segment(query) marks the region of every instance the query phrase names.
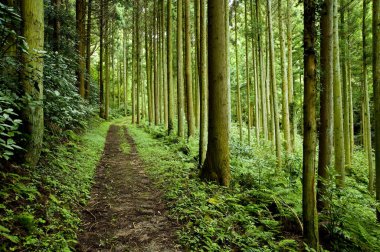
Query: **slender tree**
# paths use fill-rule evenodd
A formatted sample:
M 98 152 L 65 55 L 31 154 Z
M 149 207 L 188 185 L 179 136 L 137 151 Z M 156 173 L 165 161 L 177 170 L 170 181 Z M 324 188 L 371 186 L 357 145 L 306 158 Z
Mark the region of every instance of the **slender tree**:
M 242 143 L 242 134 L 243 136 L 242 129 L 242 119 L 241 98 L 241 94 L 239 78 L 239 66 L 238 45 L 238 38 L 237 17 L 237 12 L 238 4 L 237 0 L 235 0 L 234 5 L 234 10 L 235 40 L 235 57 L 236 81 L 236 99 L 237 119 L 239 127 L 239 131 L 240 143 Z
M 90 78 L 91 70 L 90 72 L 91 62 L 91 33 L 92 13 L 92 0 L 88 0 L 87 21 L 86 40 L 86 67 L 85 86 L 85 97 L 88 101 L 90 94 Z
M 369 182 L 368 186 L 369 192 L 373 191 L 374 176 L 374 172 L 372 158 L 372 154 L 371 131 L 370 115 L 369 106 L 369 99 L 367 77 L 367 60 L 366 49 L 367 45 L 366 32 L 366 23 L 367 5 L 367 1 L 363 0 L 363 8 L 362 31 L 362 63 L 363 61 L 362 70 L 362 86 L 363 100 L 362 98 L 363 106 L 363 116 L 362 120 L 363 124 L 363 140 L 365 152 L 366 152 L 369 171 Z
M 24 146 L 25 151 L 25 162 L 33 168 L 39 160 L 42 147 L 44 128 L 43 93 L 43 66 L 44 68 L 43 58 L 41 53 L 44 47 L 44 7 L 43 0 L 25 0 L 21 2 L 21 16 L 24 21 L 21 28 L 22 34 L 28 44 L 28 53 L 22 53 L 22 58 L 23 68 L 21 72 L 21 77 L 24 94 L 29 97 L 28 102 L 25 106 L 23 112 L 23 125 L 25 130 L 28 135 L 26 146 Z
M 304 0 L 304 34 L 303 38 L 304 52 L 304 129 L 303 156 L 303 208 L 304 238 L 308 246 L 318 251 L 319 247 L 318 220 L 316 205 L 315 180 L 315 168 L 316 146 L 316 87 L 316 74 L 317 64 L 315 47 L 316 29 L 315 25 L 316 5 L 315 0 Z
M 281 69 L 282 91 L 282 123 L 285 141 L 285 148 L 287 153 L 292 153 L 291 136 L 290 130 L 289 109 L 289 92 L 287 71 L 286 60 L 286 52 L 285 37 L 283 23 L 284 18 L 282 13 L 282 1 L 278 1 L 278 19 L 280 42 L 280 53 Z
M 188 133 L 188 137 L 193 136 L 195 132 L 194 112 L 193 103 L 193 94 L 192 79 L 192 75 L 191 46 L 191 42 L 190 38 L 191 34 L 190 25 L 190 0 L 185 0 L 185 78 L 187 109 L 187 117 Z
M 375 149 L 376 157 L 375 155 L 376 165 L 376 200 L 380 203 L 380 45 L 379 41 L 380 37 L 380 0 L 373 0 L 372 26 L 373 43 L 372 50 L 373 58 L 372 62 L 373 70 L 373 80 L 374 96 L 375 118 Z M 380 223 L 380 211 L 377 207 L 377 219 Z
M 100 10 L 99 25 L 99 38 L 100 42 L 99 55 L 99 106 L 100 116 L 101 118 L 105 118 L 104 104 L 104 82 L 103 71 L 104 43 L 104 8 L 105 0 L 100 0 L 100 4 L 99 6 Z
M 209 91 L 209 104 L 208 145 L 206 159 L 201 171 L 201 175 L 204 179 L 217 181 L 220 185 L 228 186 L 231 178 L 230 172 L 229 147 L 229 121 L 226 115 L 229 109 L 228 96 L 228 73 L 227 48 L 228 38 L 226 34 L 228 25 L 226 17 L 228 10 L 227 0 L 223 3 L 219 0 L 208 0 L 208 73 L 209 83 L 208 87 Z
M 248 13 L 247 1 L 245 1 L 244 6 L 244 12 L 245 32 L 245 70 L 246 90 L 247 110 L 247 118 L 248 138 L 248 144 L 250 144 L 251 138 L 251 112 L 250 91 L 250 82 L 249 78 L 250 78 L 249 66 L 248 45 L 248 16 L 247 11 Z
M 207 32 L 206 7 L 206 0 L 200 0 L 200 65 L 200 80 L 199 84 L 200 90 L 200 121 L 199 154 L 199 167 L 202 167 L 204 161 L 206 157 L 207 145 L 207 117 L 208 105 L 207 100 L 208 102 L 207 95 L 207 38 L 206 40 Z
M 274 124 L 274 136 L 276 148 L 277 166 L 280 167 L 282 166 L 282 159 L 281 155 L 282 149 L 281 142 L 281 138 L 279 126 L 277 99 L 277 89 L 275 67 L 275 59 L 274 44 L 272 24 L 271 0 L 267 0 L 267 7 L 268 29 L 269 51 L 269 57 L 270 65 L 269 63 L 270 76 L 271 96 L 272 112 L 272 116 L 273 120 L 272 124 Z
M 85 95 L 85 49 L 86 45 L 85 36 L 85 28 L 86 6 L 86 1 L 84 0 L 76 0 L 76 26 L 78 41 L 77 39 L 78 60 L 79 58 L 78 65 L 78 70 L 77 74 L 78 78 L 78 85 L 79 93 L 84 99 Z
M 172 61 L 173 56 L 172 47 L 173 47 L 172 38 L 172 0 L 167 0 L 167 49 L 167 79 L 168 101 L 168 131 L 169 135 L 173 130 L 174 126 L 174 101 L 173 90 L 174 92 L 173 85 L 173 59 Z
M 334 84 L 333 86 L 334 122 L 334 138 L 335 160 L 335 167 L 337 174 L 337 185 L 343 188 L 345 177 L 345 161 L 344 146 L 343 123 L 342 98 L 341 74 L 340 69 L 340 61 L 339 57 L 340 55 L 339 48 L 338 13 L 338 0 L 334 0 L 333 12 L 334 12 L 333 40 L 333 80 Z
M 182 0 L 177 0 L 177 94 L 178 122 L 178 136 L 183 137 L 184 135 L 184 102 L 183 73 L 183 45 L 182 47 L 183 42 L 182 29 L 183 29 L 182 24 Z
M 322 210 L 326 208 L 326 201 L 324 200 L 326 197 L 326 183 L 329 178 L 328 169 L 331 165 L 333 146 L 333 0 L 324 0 L 321 6 L 320 17 L 321 36 L 320 39 L 320 67 L 321 71 L 320 78 L 321 83 L 320 100 L 320 120 L 319 143 L 318 175 L 319 176 L 318 183 L 318 210 Z

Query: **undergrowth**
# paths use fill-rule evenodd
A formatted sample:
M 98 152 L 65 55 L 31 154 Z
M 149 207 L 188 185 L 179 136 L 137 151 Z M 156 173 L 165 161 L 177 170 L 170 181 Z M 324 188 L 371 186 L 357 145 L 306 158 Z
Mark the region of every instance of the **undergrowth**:
M 245 138 L 243 144 L 239 143 L 237 127 L 232 127 L 230 145 L 232 182 L 229 188 L 222 187 L 198 180 L 197 156 L 198 146 L 197 137 L 183 140 L 174 135 L 168 135 L 163 127 L 156 126 L 141 126 L 129 125 L 128 127 L 137 144 L 140 155 L 146 163 L 147 171 L 165 191 L 172 217 L 183 226 L 179 232 L 179 240 L 185 250 L 194 251 L 295 251 L 307 249 L 302 241 L 302 151 L 302 139 L 296 138 L 296 152 L 291 155 L 282 154 L 286 164 L 281 171 L 276 170 L 276 158 L 272 146 L 269 142 L 252 139 L 250 147 Z M 322 231 L 321 242 L 325 249 L 336 251 L 380 251 L 380 228 L 375 219 L 375 200 L 366 191 L 366 170 L 362 165 L 364 157 L 359 150 L 354 154 L 353 167 L 349 170 L 345 190 L 339 190 L 331 183 L 328 193 L 331 207 L 327 213 L 321 214 L 320 223 Z
M 69 251 L 75 249 L 76 235 L 80 221 L 79 212 L 88 200 L 94 172 L 104 146 L 106 134 L 110 123 L 104 122 L 99 125 L 99 121 L 94 127 L 83 135 L 79 135 L 72 131 L 66 131 L 64 141 L 59 145 L 45 145 L 41 160 L 37 168 L 33 170 L 23 167 L 16 166 L 2 167 L 0 174 L 1 183 L 0 188 L 0 251 Z

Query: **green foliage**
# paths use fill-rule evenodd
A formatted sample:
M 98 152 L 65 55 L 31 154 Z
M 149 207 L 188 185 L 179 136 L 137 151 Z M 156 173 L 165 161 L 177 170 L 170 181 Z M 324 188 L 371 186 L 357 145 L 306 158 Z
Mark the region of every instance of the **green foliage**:
M 172 218 L 182 224 L 183 228 L 179 232 L 179 240 L 186 250 L 193 251 L 229 251 L 233 250 L 248 251 L 298 251 L 299 243 L 283 236 L 283 219 L 288 218 L 290 223 L 297 227 L 299 219 L 294 208 L 296 204 L 284 196 L 294 197 L 296 192 L 289 188 L 283 189 L 284 180 L 273 179 L 274 171 L 269 164 L 264 169 L 259 181 L 256 176 L 256 172 L 252 172 L 252 161 L 245 163 L 241 159 L 248 161 L 254 147 L 246 147 L 236 146 L 232 147 L 232 160 L 234 180 L 230 188 L 220 187 L 212 183 L 206 183 L 199 180 L 196 157 L 197 153 L 197 139 L 181 140 L 172 135 L 167 135 L 161 127 L 145 127 L 144 130 L 160 141 L 155 140 L 138 128 L 130 125 L 129 130 L 136 140 L 140 154 L 147 164 L 147 172 L 158 181 L 165 191 L 166 198 L 169 202 Z M 268 182 L 277 189 L 282 188 L 276 194 L 263 185 Z M 259 154 L 271 156 L 268 162 L 272 162 L 273 156 L 272 152 L 256 150 Z M 271 174 L 270 179 L 262 174 Z M 241 156 L 233 156 L 238 152 Z M 296 203 L 300 200 L 298 195 Z
M 109 123 L 103 123 L 80 137 L 71 130 L 70 139 L 63 145 L 43 150 L 43 160 L 36 169 L 32 171 L 14 166 L 9 170 L 0 172 L 0 180 L 4 183 L 0 184 L 0 251 L 13 251 L 17 250 L 38 251 L 69 251 L 75 249 L 78 227 L 80 222 L 79 213 L 88 199 L 92 180 L 96 165 L 101 156 Z
M 4 159 L 8 160 L 13 156 L 15 149 L 22 149 L 16 144 L 15 136 L 20 134 L 19 129 L 21 122 L 18 115 L 14 110 L 13 107 L 17 107 L 15 100 L 8 92 L 8 94 L 4 93 L 0 90 L 0 159 Z
M 70 67 L 72 63 L 71 60 L 61 55 L 54 53 L 48 53 L 45 57 L 44 80 L 44 98 L 45 120 L 47 128 L 53 133 L 62 133 L 63 131 L 71 129 L 84 128 L 89 118 L 94 116 L 94 112 L 93 107 L 89 106 L 88 102 L 81 98 L 76 87 L 75 88 L 76 78 L 75 71 Z

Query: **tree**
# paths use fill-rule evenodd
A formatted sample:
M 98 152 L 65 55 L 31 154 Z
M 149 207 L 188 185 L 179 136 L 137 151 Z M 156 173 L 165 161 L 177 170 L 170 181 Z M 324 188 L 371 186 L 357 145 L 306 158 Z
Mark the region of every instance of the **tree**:
M 200 65 L 199 69 L 200 79 L 199 83 L 200 91 L 200 121 L 199 154 L 199 167 L 203 167 L 202 166 L 206 157 L 207 147 L 207 111 L 208 107 L 207 100 L 208 102 L 207 95 L 207 38 L 206 40 L 207 32 L 206 7 L 206 0 L 200 0 Z
M 321 6 L 320 27 L 321 27 L 320 48 L 320 67 L 321 71 L 320 78 L 321 83 L 320 100 L 320 120 L 319 143 L 318 175 L 318 185 L 317 183 L 318 191 L 318 210 L 323 210 L 326 206 L 326 202 L 324 199 L 326 191 L 326 183 L 329 178 L 328 169 L 331 164 L 333 148 L 333 0 L 324 0 Z
M 282 166 L 282 159 L 281 155 L 282 153 L 281 138 L 279 126 L 278 108 L 277 101 L 277 89 L 275 67 L 275 61 L 274 44 L 272 24 L 271 0 L 267 0 L 267 9 L 268 29 L 269 51 L 269 59 L 270 63 L 269 65 L 270 75 L 271 103 L 272 111 L 272 116 L 273 120 L 272 124 L 274 127 L 274 136 L 276 148 L 277 166 L 280 167 Z
M 375 124 L 375 149 L 376 157 L 375 155 L 376 165 L 376 200 L 380 203 L 380 45 L 379 41 L 380 37 L 380 0 L 374 0 L 373 3 L 372 26 L 373 43 L 372 50 L 373 58 L 372 62 L 373 70 L 373 86 L 374 90 Z M 377 219 L 380 223 L 380 211 L 377 207 Z
M 209 96 L 208 145 L 207 152 L 205 161 L 201 171 L 201 177 L 208 180 L 213 180 L 224 186 L 228 186 L 231 178 L 230 172 L 229 147 L 229 121 L 226 115 L 229 109 L 228 94 L 228 77 L 227 48 L 228 38 L 226 35 L 227 30 L 226 13 L 228 13 L 228 6 L 225 1 L 222 5 L 220 0 L 208 0 L 208 7 L 208 74 L 209 82 L 208 86 L 209 92 Z
M 239 77 L 239 66 L 238 47 L 238 37 L 237 32 L 238 34 L 237 21 L 237 12 L 238 2 L 235 0 L 234 4 L 234 8 L 235 36 L 235 54 L 236 74 L 236 90 L 237 94 L 236 99 L 237 119 L 239 127 L 239 131 L 240 143 L 242 143 L 242 118 L 241 99 L 241 95 Z
M 44 9 L 43 0 L 25 0 L 21 2 L 21 16 L 23 20 L 22 31 L 22 35 L 27 43 L 29 48 L 28 53 L 22 53 L 23 68 L 21 74 L 22 85 L 24 94 L 29 98 L 23 112 L 23 124 L 25 130 L 28 135 L 28 141 L 25 147 L 25 162 L 33 168 L 39 160 L 42 147 L 44 131 L 43 91 L 43 69 L 44 65 L 41 51 L 42 52 L 44 48 Z
M 85 42 L 86 44 L 85 37 L 85 28 L 86 6 L 86 1 L 84 0 L 76 0 L 76 25 L 78 40 L 77 39 L 78 60 L 79 58 L 78 65 L 78 83 L 79 93 L 84 99 L 85 95 Z
M 335 167 L 337 174 L 337 184 L 339 187 L 343 187 L 345 178 L 345 159 L 343 127 L 343 120 L 342 97 L 342 88 L 341 81 L 340 62 L 339 39 L 338 16 L 338 0 L 334 0 L 333 12 L 334 14 L 333 37 L 333 83 L 334 81 L 333 89 L 334 119 L 334 139 L 335 161 Z
M 86 47 L 86 67 L 85 86 L 85 97 L 88 101 L 89 98 L 90 92 L 90 79 L 91 70 L 90 72 L 91 60 L 91 32 L 92 12 L 92 0 L 88 0 L 87 22 Z
M 315 167 L 316 145 L 316 87 L 316 71 L 317 65 L 315 47 L 316 28 L 315 23 L 316 5 L 315 0 L 304 0 L 304 35 L 303 39 L 304 51 L 304 128 L 303 155 L 303 194 L 302 201 L 303 208 L 304 238 L 308 246 L 318 251 L 319 247 L 318 218 L 316 207 L 315 180 Z
M 184 135 L 184 100 L 183 79 L 183 61 L 182 30 L 183 29 L 182 24 L 182 0 L 177 0 L 177 94 L 178 122 L 178 136 L 183 137 Z
M 191 33 L 190 28 L 190 0 L 185 0 L 185 78 L 187 109 L 187 117 L 188 133 L 188 137 L 193 136 L 195 132 L 194 114 L 193 101 L 193 97 L 192 76 L 191 45 L 190 37 Z
M 168 101 L 168 131 L 169 135 L 173 130 L 174 126 L 174 103 L 173 90 L 174 92 L 173 85 L 173 63 L 172 56 L 173 58 L 172 48 L 173 44 L 172 43 L 172 0 L 168 0 L 167 3 L 167 58 L 167 79 Z
M 366 49 L 367 45 L 366 32 L 366 23 L 367 5 L 367 1 L 363 0 L 363 9 L 362 32 L 362 59 L 363 63 L 362 68 L 362 83 L 363 101 L 362 99 L 363 105 L 363 116 L 362 120 L 363 124 L 363 138 L 364 148 L 367 156 L 368 168 L 369 168 L 368 173 L 369 182 L 368 187 L 369 192 L 373 192 L 374 174 L 372 159 L 372 154 L 371 131 L 370 113 L 369 106 L 369 99 L 367 77 L 367 60 Z
M 100 42 L 99 55 L 99 108 L 100 114 L 99 112 L 101 118 L 105 118 L 104 103 L 104 83 L 103 70 L 104 42 L 104 23 L 105 25 L 104 18 L 104 8 L 105 0 L 100 0 L 100 6 L 99 4 L 100 9 L 99 28 L 99 38 Z
M 286 64 L 286 52 L 285 39 L 283 23 L 282 6 L 282 1 L 278 1 L 278 19 L 280 42 L 280 55 L 281 63 L 282 97 L 282 122 L 284 134 L 285 142 L 285 148 L 287 153 L 292 152 L 291 135 L 290 131 L 289 110 L 289 95 L 288 78 L 287 73 L 288 75 Z

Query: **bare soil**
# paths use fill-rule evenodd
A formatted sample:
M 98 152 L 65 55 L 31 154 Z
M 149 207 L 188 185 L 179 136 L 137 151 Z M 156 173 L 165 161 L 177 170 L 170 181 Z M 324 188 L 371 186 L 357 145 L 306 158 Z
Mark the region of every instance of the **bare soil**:
M 164 200 L 161 193 L 154 185 L 144 171 L 144 164 L 138 154 L 135 142 L 126 129 L 115 125 L 111 125 L 107 137 L 103 155 L 98 165 L 90 200 L 82 215 L 82 230 L 79 237 L 78 251 L 180 251 L 180 247 L 175 244 L 175 233 L 177 226 L 168 218 Z M 130 145 L 129 154 L 123 153 L 121 145 L 124 141 Z M 123 129 L 124 134 L 120 134 Z

